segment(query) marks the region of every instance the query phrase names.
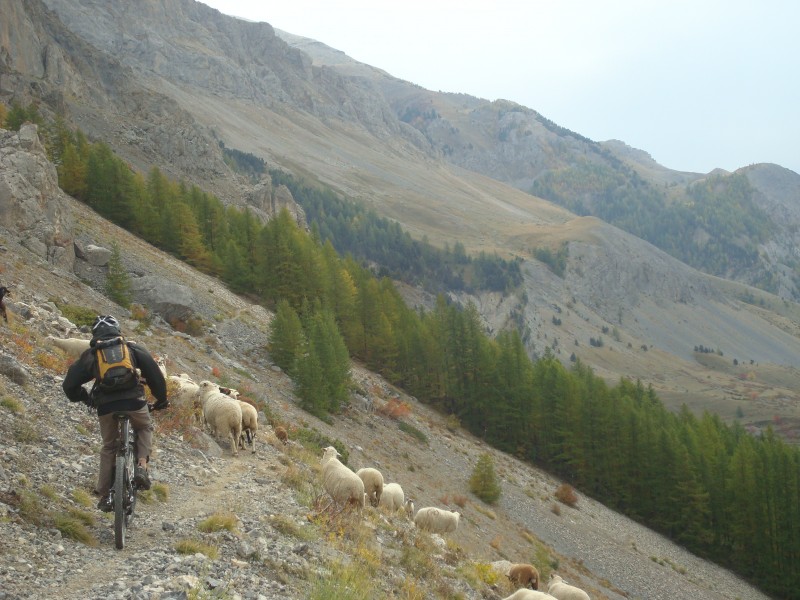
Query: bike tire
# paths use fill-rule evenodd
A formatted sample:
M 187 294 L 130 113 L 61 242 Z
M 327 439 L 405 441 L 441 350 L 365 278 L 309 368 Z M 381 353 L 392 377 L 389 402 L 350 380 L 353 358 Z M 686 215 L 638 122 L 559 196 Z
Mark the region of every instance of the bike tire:
M 130 526 L 134 513 L 137 501 L 138 489 L 134 481 L 134 476 L 136 463 L 135 452 L 135 432 L 131 430 L 129 448 L 126 454 L 126 467 L 125 480 L 126 488 L 125 519 L 126 527 Z
M 115 545 L 117 549 L 123 549 L 125 544 L 126 530 L 128 522 L 126 512 L 125 499 L 127 494 L 125 482 L 126 474 L 125 456 L 116 456 L 114 488 L 114 527 Z

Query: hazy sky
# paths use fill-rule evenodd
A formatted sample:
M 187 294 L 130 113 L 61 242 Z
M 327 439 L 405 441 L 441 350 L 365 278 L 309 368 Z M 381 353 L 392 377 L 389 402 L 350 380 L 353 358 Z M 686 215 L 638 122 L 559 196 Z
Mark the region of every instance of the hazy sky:
M 282 0 L 201 0 L 224 13 L 270 23 L 273 27 L 323 42 L 357 60 L 382 69 L 392 75 L 435 91 L 460 92 L 491 100 L 508 99 L 538 111 L 557 124 L 596 141 L 618 139 L 649 153 L 658 163 L 675 170 L 706 172 L 718 167 L 731 171 L 751 163 L 772 162 L 800 173 L 800 5 L 796 0 L 485 0 Z

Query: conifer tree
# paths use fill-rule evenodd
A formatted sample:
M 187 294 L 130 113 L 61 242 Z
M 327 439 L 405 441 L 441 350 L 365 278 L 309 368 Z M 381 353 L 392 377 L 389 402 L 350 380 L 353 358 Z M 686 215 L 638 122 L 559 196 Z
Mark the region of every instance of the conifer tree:
M 501 497 L 501 489 L 494 470 L 494 464 L 491 455 L 487 453 L 483 453 L 479 458 L 473 471 L 469 483 L 470 491 L 486 503 L 493 504 Z
M 130 278 L 122 262 L 120 248 L 117 242 L 112 242 L 112 251 L 108 265 L 108 271 L 105 285 L 105 289 L 107 296 L 121 306 L 128 308 L 132 299 Z
M 291 376 L 293 376 L 297 361 L 305 344 L 305 340 L 300 319 L 287 300 L 283 299 L 279 302 L 275 316 L 272 321 L 269 343 L 269 349 L 271 357 L 275 364 L 280 367 Z

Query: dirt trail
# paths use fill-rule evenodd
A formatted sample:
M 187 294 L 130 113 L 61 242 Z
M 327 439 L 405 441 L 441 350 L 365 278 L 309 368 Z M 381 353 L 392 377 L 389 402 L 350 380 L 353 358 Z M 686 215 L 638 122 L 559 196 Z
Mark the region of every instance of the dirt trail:
M 198 522 L 212 514 L 233 512 L 243 518 L 254 517 L 260 515 L 259 500 L 249 493 L 233 494 L 236 499 L 232 504 L 232 492 L 239 482 L 256 477 L 261 481 L 274 480 L 277 486 L 277 475 L 269 466 L 275 464 L 274 455 L 275 449 L 262 442 L 258 453 L 252 454 L 249 450 L 240 452 L 238 457 L 232 457 L 226 448 L 221 459 L 207 459 L 203 456 L 177 457 L 160 469 L 170 493 L 167 502 L 138 503 L 134 519 L 127 536 L 125 549 L 119 550 L 114 549 L 113 513 L 100 515 L 93 530 L 100 544 L 95 550 L 97 560 L 87 561 L 84 567 L 69 574 L 67 581 L 57 587 L 62 598 L 80 597 L 81 593 L 92 589 L 98 580 L 116 579 L 108 573 L 119 573 L 119 578 L 136 570 L 136 563 L 144 555 L 171 547 L 185 536 L 176 534 L 170 524 L 194 520 Z M 198 467 L 199 461 L 207 464 L 206 468 Z M 197 533 L 196 523 L 192 523 L 191 529 Z

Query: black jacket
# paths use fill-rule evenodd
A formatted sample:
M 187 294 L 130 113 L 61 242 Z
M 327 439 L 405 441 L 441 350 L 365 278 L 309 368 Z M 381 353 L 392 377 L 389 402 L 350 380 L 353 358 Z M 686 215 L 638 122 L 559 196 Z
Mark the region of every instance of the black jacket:
M 62 385 L 62 389 L 70 401 L 97 405 L 98 416 L 118 411 L 138 410 L 146 404 L 144 385 L 141 381 L 135 388 L 109 393 L 97 389 L 94 401 L 82 385 L 96 378 L 97 368 L 94 346 L 95 340 L 92 340 L 91 347 L 83 352 L 79 358 L 69 367 Z M 133 356 L 136 365 L 158 404 L 165 404 L 167 400 L 167 388 L 164 376 L 155 360 L 148 351 L 134 342 L 127 342 Z

